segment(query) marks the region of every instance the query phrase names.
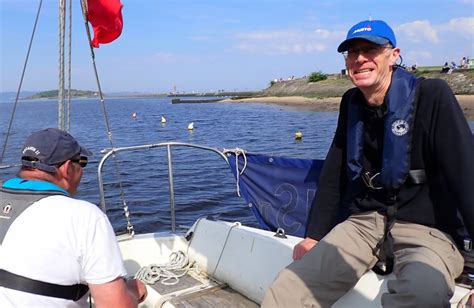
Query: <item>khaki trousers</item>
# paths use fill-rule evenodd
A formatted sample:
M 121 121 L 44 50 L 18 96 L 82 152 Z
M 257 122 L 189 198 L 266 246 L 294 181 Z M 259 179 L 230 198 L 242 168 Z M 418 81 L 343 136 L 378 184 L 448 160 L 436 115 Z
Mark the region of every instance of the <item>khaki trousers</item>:
M 280 273 L 267 292 L 261 307 L 329 307 L 353 287 L 362 275 L 373 267 L 377 261 L 377 257 L 372 251 L 383 236 L 385 221 L 385 216 L 375 212 L 351 215 L 347 220 L 338 225 L 300 260 L 292 263 Z M 394 241 L 395 264 L 393 272 L 397 278 L 388 282 L 388 293 L 382 294 L 382 306 L 387 307 L 449 307 L 449 301 L 454 291 L 454 279 L 461 274 L 464 262 L 462 257 L 450 236 L 436 229 L 417 224 L 396 221 L 391 231 Z

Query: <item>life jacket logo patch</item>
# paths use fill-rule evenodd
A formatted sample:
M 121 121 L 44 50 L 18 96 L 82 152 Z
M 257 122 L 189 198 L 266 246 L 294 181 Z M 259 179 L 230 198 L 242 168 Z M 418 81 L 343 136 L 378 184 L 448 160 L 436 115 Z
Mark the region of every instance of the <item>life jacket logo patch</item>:
M 7 204 L 7 205 L 3 207 L 3 214 L 5 214 L 5 215 L 9 214 L 12 208 L 10 204 Z
M 409 124 L 405 121 L 406 120 L 400 119 L 393 122 L 391 128 L 393 134 L 397 136 L 402 136 L 406 134 L 409 130 Z

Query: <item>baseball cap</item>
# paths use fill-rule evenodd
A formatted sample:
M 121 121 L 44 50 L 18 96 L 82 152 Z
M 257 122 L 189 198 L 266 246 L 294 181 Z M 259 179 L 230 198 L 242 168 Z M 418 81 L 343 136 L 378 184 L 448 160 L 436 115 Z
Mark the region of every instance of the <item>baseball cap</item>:
M 396 40 L 395 35 L 393 31 L 388 24 L 381 20 L 366 20 L 356 24 L 348 31 L 346 39 L 340 44 L 337 50 L 339 52 L 347 51 L 348 48 L 351 42 L 356 39 L 362 39 L 374 43 L 378 45 L 384 45 L 390 43 L 394 47 L 396 47 Z
M 79 144 L 73 136 L 66 132 L 55 128 L 48 128 L 43 130 L 32 133 L 26 140 L 22 150 L 22 164 L 23 166 L 37 169 L 52 173 L 56 172 L 56 165 L 80 155 L 85 156 L 91 156 L 92 152 L 81 146 Z

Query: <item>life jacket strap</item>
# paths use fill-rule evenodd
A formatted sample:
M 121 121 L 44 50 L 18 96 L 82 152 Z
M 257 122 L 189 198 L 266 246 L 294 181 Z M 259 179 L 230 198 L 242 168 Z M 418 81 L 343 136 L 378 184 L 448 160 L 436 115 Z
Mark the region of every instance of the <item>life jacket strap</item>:
M 409 170 L 409 178 L 413 184 L 423 184 L 427 182 L 427 178 L 426 173 L 424 169 L 412 169 L 414 170 Z
M 364 170 L 361 175 L 364 184 L 369 188 L 375 190 L 382 190 L 383 186 L 378 182 L 378 177 L 380 176 L 380 172 L 374 173 L 369 172 Z M 414 169 L 409 171 L 408 176 L 408 180 L 414 184 L 419 185 L 427 183 L 427 178 L 426 173 L 424 169 Z
M 376 274 L 383 275 L 388 275 L 393 271 L 395 258 L 394 253 L 394 241 L 391 232 L 392 227 L 394 226 L 396 214 L 398 209 L 398 204 L 395 192 L 389 192 L 387 199 L 387 203 L 388 205 L 385 212 L 386 220 L 384 231 L 382 238 L 379 242 L 374 249 L 374 254 L 378 253 L 379 257 L 379 261 L 372 269 Z M 384 267 L 382 265 L 383 263 Z
M 32 279 L 12 273 L 2 269 L 0 269 L 0 286 L 7 288 L 34 294 L 77 301 L 83 297 L 89 290 L 88 286 L 83 284 L 67 285 L 59 285 Z

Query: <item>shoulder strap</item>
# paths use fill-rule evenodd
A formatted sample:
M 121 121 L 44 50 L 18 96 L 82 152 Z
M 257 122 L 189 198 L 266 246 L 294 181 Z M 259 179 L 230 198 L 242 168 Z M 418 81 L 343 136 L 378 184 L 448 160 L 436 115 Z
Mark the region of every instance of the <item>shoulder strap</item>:
M 0 245 L 2 244 L 5 236 L 8 230 L 17 217 L 26 210 L 29 206 L 38 201 L 46 197 L 54 195 L 63 195 L 63 193 L 58 191 L 47 191 L 13 190 L 12 189 L 0 188 Z
M 88 286 L 83 284 L 67 285 L 62 285 L 49 283 L 28 278 L 23 276 L 17 275 L 2 269 L 0 269 L 0 286 L 7 288 L 25 292 L 40 295 L 76 301 L 82 298 L 89 290 Z

